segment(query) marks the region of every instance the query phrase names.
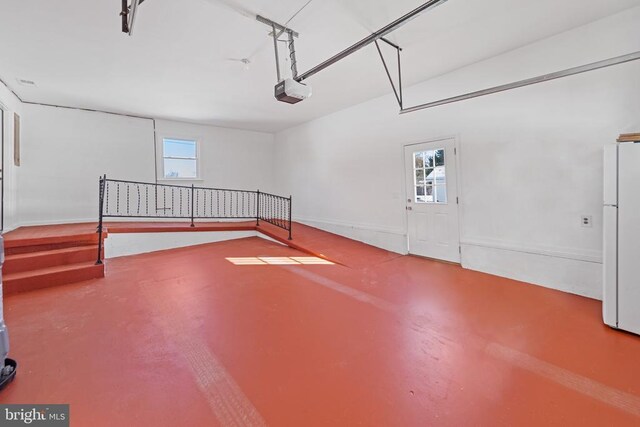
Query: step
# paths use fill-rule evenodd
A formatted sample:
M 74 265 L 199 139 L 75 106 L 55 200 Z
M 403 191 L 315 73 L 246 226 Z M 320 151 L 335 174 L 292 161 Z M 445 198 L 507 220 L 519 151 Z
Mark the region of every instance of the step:
M 49 287 L 63 285 L 98 278 L 104 277 L 104 264 L 96 265 L 94 261 L 61 266 L 49 267 L 30 271 L 8 274 L 3 276 L 3 288 L 5 295 L 9 295 Z
M 51 267 L 94 261 L 97 259 L 97 245 L 86 245 L 84 246 L 75 246 L 67 248 L 49 250 L 8 255 L 6 256 L 2 271 L 4 275 L 35 270 Z
M 5 239 L 5 255 L 11 255 L 22 254 L 26 253 L 48 251 L 88 245 L 96 245 L 98 242 L 98 233 L 93 233 L 89 234 L 72 235 L 60 236 L 55 236 L 43 238 L 13 239 Z M 102 235 L 106 238 L 106 232 Z

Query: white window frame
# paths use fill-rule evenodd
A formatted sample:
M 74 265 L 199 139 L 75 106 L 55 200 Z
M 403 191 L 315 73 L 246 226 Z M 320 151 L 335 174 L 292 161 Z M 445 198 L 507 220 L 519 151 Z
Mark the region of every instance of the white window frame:
M 181 136 L 171 136 L 165 135 L 160 138 L 161 151 L 160 164 L 160 170 L 161 174 L 160 181 L 202 181 L 200 163 L 201 152 L 200 147 L 200 138 Z M 192 178 L 190 177 L 166 177 L 165 170 L 165 159 L 174 157 L 166 157 L 164 153 L 164 143 L 166 139 L 173 140 L 195 142 L 196 154 L 195 161 L 196 159 L 196 177 Z

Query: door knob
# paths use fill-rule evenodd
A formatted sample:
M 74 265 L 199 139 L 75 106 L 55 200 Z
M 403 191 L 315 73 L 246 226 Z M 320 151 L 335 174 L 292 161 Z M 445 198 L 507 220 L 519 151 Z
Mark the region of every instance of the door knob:
M 412 207 L 411 206 L 407 206 L 406 209 L 406 210 L 411 211 L 412 209 Z

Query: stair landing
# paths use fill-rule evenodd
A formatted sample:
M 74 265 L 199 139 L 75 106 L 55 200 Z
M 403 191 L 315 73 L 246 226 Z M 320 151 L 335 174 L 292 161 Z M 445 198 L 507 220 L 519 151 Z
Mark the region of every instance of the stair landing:
M 98 235 L 94 224 L 71 224 L 62 226 L 47 226 L 23 227 L 5 234 L 5 262 L 2 269 L 3 277 L 3 293 L 7 295 L 104 277 L 104 264 L 96 265 L 98 245 Z

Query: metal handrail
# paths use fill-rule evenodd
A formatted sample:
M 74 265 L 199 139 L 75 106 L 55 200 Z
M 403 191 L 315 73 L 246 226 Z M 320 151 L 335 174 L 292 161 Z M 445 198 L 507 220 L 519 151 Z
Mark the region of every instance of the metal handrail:
M 109 218 L 189 219 L 191 227 L 195 227 L 195 219 L 256 219 L 256 227 L 263 221 L 288 231 L 288 238 L 292 241 L 292 198 L 259 191 L 189 186 L 109 179 L 104 175 L 99 178 L 99 204 L 98 227 L 99 238 L 97 264 L 101 264 L 103 256 L 103 219 Z

